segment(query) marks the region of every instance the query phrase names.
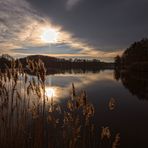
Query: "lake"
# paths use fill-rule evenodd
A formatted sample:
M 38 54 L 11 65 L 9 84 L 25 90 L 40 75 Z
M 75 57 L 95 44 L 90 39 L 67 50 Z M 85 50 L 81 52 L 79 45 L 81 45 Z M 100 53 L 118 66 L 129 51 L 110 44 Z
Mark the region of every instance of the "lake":
M 144 90 L 148 90 L 148 84 L 145 79 L 144 82 L 133 80 L 135 84 L 131 85 L 132 81 L 130 82 L 125 82 L 130 79 L 123 78 L 118 80 L 115 79 L 115 75 L 113 70 L 106 70 L 94 73 L 90 72 L 84 73 L 71 73 L 59 74 L 51 75 L 47 76 L 47 80 L 46 84 L 47 84 L 46 90 L 48 97 L 53 96 L 54 99 L 60 103 L 61 103 L 66 99 L 68 99 L 71 93 L 72 84 L 73 82 L 77 93 L 83 90 L 85 90 L 89 101 L 94 105 L 95 109 L 95 114 L 94 121 L 97 128 L 98 126 L 98 132 L 100 132 L 102 127 L 108 127 L 111 131 L 111 135 L 115 135 L 116 133 L 120 133 L 121 143 L 121 147 L 125 148 L 129 147 L 130 148 L 134 148 L 136 147 L 147 148 L 148 146 L 148 96 Z M 114 98 L 116 101 L 116 105 L 114 110 L 110 110 L 108 105 L 111 98 Z M 139 87 L 143 88 L 140 91 Z
M 108 70 L 88 71 L 76 70 L 63 71 L 60 73 L 36 76 L 25 73 L 18 73 L 18 69 L 15 74 L 15 70 L 11 76 L 9 72 L 5 73 L 1 73 L 0 96 L 1 97 L 0 102 L 1 107 L 0 118 L 2 122 L 0 122 L 0 146 L 3 147 L 14 145 L 14 147 L 30 148 L 34 147 L 45 148 L 54 147 L 67 148 L 71 147 L 72 148 L 78 147 L 93 148 L 99 147 L 100 148 L 147 148 L 148 146 L 148 79 L 146 73 L 137 72 L 120 71 Z

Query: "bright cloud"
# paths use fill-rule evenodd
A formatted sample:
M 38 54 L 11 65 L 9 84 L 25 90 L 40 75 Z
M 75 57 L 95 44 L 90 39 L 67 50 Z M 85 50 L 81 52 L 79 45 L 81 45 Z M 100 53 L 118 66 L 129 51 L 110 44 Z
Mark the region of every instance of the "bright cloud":
M 96 48 L 94 47 L 89 45 L 87 42 L 75 37 L 72 36 L 74 35 L 70 33 L 65 31 L 63 31 L 62 27 L 58 25 L 52 24 L 50 19 L 49 18 L 45 18 L 36 12 L 29 4 L 29 3 L 24 0 L 0 0 L 0 35 L 1 33 L 0 39 L 0 43 L 1 53 L 11 53 L 15 55 L 19 55 L 18 54 L 14 49 L 24 49 L 27 47 L 33 47 L 33 48 L 42 46 L 46 46 L 52 44 L 56 46 L 61 45 L 66 45 L 73 50 L 80 50 L 79 54 L 73 54 L 73 56 L 99 57 L 103 57 L 104 56 L 106 58 L 115 56 L 122 53 L 122 51 L 110 52 L 106 52 L 94 49 Z M 77 4 L 80 0 L 68 0 L 66 5 L 70 8 Z M 27 50 L 26 53 L 24 50 L 24 55 L 27 54 Z M 41 52 L 40 52 L 40 54 L 46 54 Z M 61 53 L 57 53 L 58 56 Z M 69 56 L 69 53 L 65 54 Z M 52 31 L 52 36 L 51 33 L 51 29 Z

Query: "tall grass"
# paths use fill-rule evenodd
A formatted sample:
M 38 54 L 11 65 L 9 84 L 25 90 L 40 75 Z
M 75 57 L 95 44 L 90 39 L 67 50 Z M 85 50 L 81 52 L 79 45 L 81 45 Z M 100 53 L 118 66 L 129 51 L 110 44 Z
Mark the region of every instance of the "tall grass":
M 70 98 L 66 100 L 66 104 L 62 105 L 55 102 L 53 97 L 48 97 L 46 94 L 46 70 L 42 61 L 35 62 L 28 60 L 28 69 L 32 72 L 36 74 L 37 78 L 30 77 L 25 73 L 21 63 L 16 63 L 13 59 L 11 62 L 11 66 L 7 68 L 4 72 L 0 72 L 0 147 L 3 148 L 60 148 L 76 148 L 80 147 L 87 148 L 103 147 L 102 142 L 103 140 L 111 147 L 115 148 L 119 145 L 120 137 L 118 133 L 115 137 L 115 140 L 111 142 L 107 142 L 111 139 L 111 133 L 109 127 L 103 127 L 101 133 L 97 133 L 97 128 L 93 123 L 93 119 L 95 112 L 93 105 L 88 101 L 87 96 L 85 91 L 78 94 L 75 88 L 74 84 L 72 84 L 72 93 Z M 109 106 L 112 111 L 115 106 L 115 99 L 110 99 Z M 99 137 L 101 137 L 101 141 L 99 141 Z

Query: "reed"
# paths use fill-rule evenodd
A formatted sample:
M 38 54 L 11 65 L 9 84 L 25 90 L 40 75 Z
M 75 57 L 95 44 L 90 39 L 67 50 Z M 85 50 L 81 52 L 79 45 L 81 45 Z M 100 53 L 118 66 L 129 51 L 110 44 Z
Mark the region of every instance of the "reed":
M 94 119 L 95 109 L 93 105 L 88 100 L 86 92 L 84 91 L 80 93 L 77 92 L 73 83 L 71 96 L 64 105 L 59 104 L 55 102 L 53 97 L 49 98 L 46 94 L 45 90 L 46 86 L 46 69 L 43 62 L 40 60 L 36 62 L 29 60 L 27 61 L 29 70 L 34 73 L 36 73 L 36 78 L 27 75 L 24 70 L 22 65 L 20 62 L 16 63 L 15 60 L 11 60 L 11 66 L 9 67 L 3 72 L 0 71 L 0 147 L 3 148 L 54 148 L 76 148 L 81 147 L 88 148 L 86 147 L 94 148 L 99 146 L 99 138 L 95 138 L 100 136 L 97 132 L 97 128 L 94 124 Z M 108 127 L 103 127 L 101 134 L 101 141 L 105 137 L 110 140 L 111 134 Z M 119 144 L 119 134 L 117 134 L 114 141 L 111 144 L 113 148 L 117 147 Z M 111 99 L 109 105 L 112 111 L 115 106 L 115 100 Z

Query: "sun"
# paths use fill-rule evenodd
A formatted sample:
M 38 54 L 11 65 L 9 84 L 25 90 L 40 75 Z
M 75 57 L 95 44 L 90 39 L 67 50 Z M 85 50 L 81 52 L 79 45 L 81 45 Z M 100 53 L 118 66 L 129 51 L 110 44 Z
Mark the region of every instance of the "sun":
M 58 39 L 59 34 L 58 31 L 52 28 L 44 28 L 41 35 L 41 39 L 43 42 L 50 43 L 56 43 Z

